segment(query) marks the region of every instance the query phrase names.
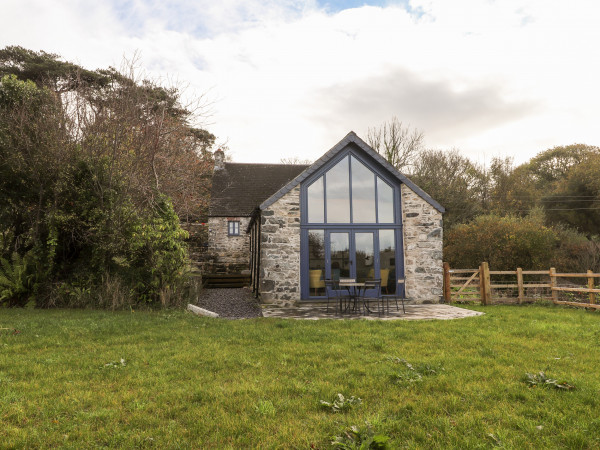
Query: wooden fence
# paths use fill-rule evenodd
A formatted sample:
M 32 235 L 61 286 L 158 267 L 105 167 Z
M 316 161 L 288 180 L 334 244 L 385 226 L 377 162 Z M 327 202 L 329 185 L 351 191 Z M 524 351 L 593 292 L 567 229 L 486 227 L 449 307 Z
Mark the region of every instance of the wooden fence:
M 597 299 L 600 289 L 595 288 L 595 279 L 600 278 L 600 274 L 594 273 L 588 269 L 587 273 L 557 273 L 553 267 L 548 270 L 527 271 L 519 268 L 513 271 L 496 271 L 490 270 L 488 263 L 484 261 L 478 269 L 451 269 L 448 263 L 444 263 L 444 298 L 446 302 L 479 301 L 484 305 L 495 303 L 518 303 L 545 300 L 550 300 L 557 304 L 562 304 L 600 309 Z M 582 278 L 587 280 L 586 287 L 567 281 Z

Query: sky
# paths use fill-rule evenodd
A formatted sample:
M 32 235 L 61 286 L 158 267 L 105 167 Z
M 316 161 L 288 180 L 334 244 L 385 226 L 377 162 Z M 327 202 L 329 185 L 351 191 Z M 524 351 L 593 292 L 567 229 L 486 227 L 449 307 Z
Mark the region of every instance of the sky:
M 331 0 L 100 0 L 2 0 L 1 48 L 11 44 L 54 53 L 90 69 L 120 66 L 123 60 L 135 58 L 147 77 L 184 87 L 186 99 L 200 98 L 204 106 L 198 119 L 228 149 L 233 161 L 275 163 L 284 158 L 317 159 L 352 130 L 366 140 L 367 130 L 396 117 L 405 125 L 423 132 L 427 148 L 454 149 L 483 164 L 498 156 L 511 156 L 518 165 L 548 148 L 576 143 L 600 146 L 600 3 L 596 0 L 451 0 Z

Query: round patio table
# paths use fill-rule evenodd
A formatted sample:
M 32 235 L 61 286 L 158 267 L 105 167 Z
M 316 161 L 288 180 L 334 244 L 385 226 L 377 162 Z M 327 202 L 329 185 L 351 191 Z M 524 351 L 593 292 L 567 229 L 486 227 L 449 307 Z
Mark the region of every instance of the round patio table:
M 363 298 L 361 294 L 364 294 L 364 290 L 365 284 L 364 282 L 349 281 L 347 282 L 340 280 L 339 285 L 341 287 L 345 287 L 348 291 L 349 295 L 352 300 L 354 312 L 357 308 L 359 300 Z M 373 312 L 369 309 L 368 305 L 363 302 L 363 305 L 366 311 L 370 313 Z M 346 312 L 349 308 L 349 304 L 346 308 Z

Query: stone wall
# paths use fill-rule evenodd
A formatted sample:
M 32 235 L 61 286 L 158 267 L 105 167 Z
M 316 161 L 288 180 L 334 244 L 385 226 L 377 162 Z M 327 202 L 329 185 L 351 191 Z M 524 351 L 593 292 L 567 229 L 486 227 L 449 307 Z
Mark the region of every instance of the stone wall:
M 442 214 L 404 184 L 401 187 L 403 220 L 405 263 L 405 285 L 407 297 L 417 303 L 423 303 L 440 302 L 443 291 L 443 270 L 442 253 L 443 249 L 442 232 Z
M 209 227 L 208 240 L 208 252 L 207 263 L 204 265 L 205 271 L 213 273 L 238 273 L 244 270 L 249 270 L 250 258 L 250 235 L 245 232 L 250 221 L 250 217 L 210 217 L 208 223 Z M 240 236 L 228 236 L 228 221 L 237 219 L 240 223 Z
M 183 229 L 188 232 L 189 236 L 186 242 L 188 246 L 188 252 L 193 272 L 202 272 L 203 270 L 204 264 L 209 254 L 208 251 L 208 227 L 206 224 L 195 222 L 191 223 L 187 222 L 180 224 Z
M 261 252 L 260 289 L 261 303 L 274 303 L 284 306 L 293 305 L 295 301 L 300 299 L 300 209 L 299 205 L 300 191 L 299 185 L 261 212 Z

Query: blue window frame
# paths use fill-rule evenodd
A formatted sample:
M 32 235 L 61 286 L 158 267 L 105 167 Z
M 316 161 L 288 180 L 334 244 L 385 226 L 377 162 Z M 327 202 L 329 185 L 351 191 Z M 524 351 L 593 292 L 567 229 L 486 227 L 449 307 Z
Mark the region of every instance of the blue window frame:
M 238 220 L 228 220 L 228 236 L 239 236 L 240 234 L 240 221 Z
M 323 297 L 313 271 L 322 270 L 322 278 L 332 278 L 336 276 L 340 259 L 332 239 L 347 234 L 349 255 L 348 267 L 342 265 L 341 270 L 348 270 L 353 278 L 362 272 L 368 276 L 390 277 L 390 289 L 404 289 L 402 284 L 395 285 L 396 280 L 404 277 L 400 191 L 401 182 L 367 154 L 353 146 L 348 146 L 302 183 L 301 188 L 301 299 Z M 358 242 L 369 237 L 371 232 L 373 261 L 364 262 L 364 250 Z M 317 250 L 314 237 L 315 233 L 319 233 L 323 254 L 317 258 L 312 254 Z M 310 279 L 312 273 L 314 280 Z

